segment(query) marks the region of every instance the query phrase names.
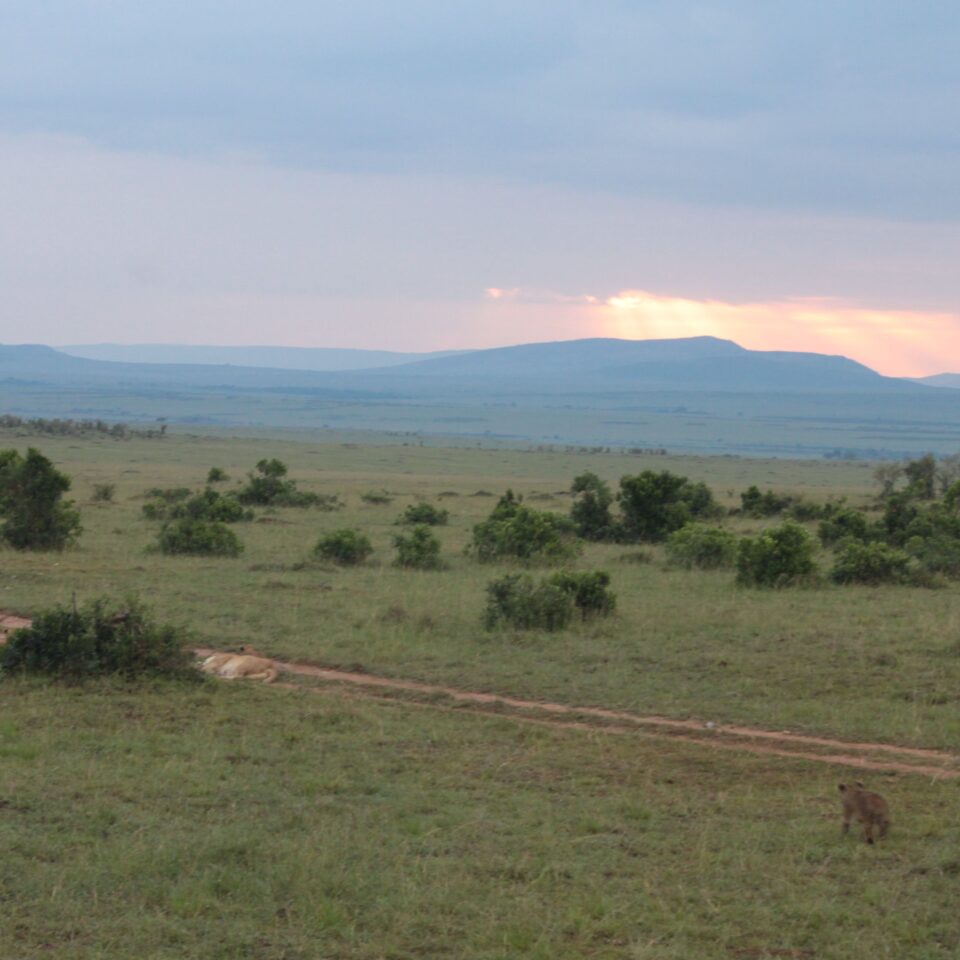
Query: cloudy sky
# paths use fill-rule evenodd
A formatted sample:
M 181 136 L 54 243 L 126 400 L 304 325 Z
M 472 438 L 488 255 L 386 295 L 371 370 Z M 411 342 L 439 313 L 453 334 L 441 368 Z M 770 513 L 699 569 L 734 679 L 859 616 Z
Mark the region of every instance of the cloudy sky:
M 404 0 L 188 0 L 0 0 L 0 273 L 2 342 L 152 342 L 274 344 L 424 350 L 591 336 L 660 337 L 715 334 L 757 349 L 803 349 L 846 354 L 891 374 L 960 370 L 960 7 L 938 0 L 809 0 L 792 4 L 758 0 Z

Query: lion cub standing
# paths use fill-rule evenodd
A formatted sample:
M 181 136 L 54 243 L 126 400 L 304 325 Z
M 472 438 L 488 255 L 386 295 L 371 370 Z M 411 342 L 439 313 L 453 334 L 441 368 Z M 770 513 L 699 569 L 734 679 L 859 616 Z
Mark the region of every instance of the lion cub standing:
M 250 645 L 242 645 L 239 653 L 217 653 L 206 658 L 201 666 L 201 671 L 226 679 L 261 679 L 268 684 L 276 679 L 278 671 L 272 660 L 264 657 Z
M 879 794 L 866 790 L 861 782 L 857 782 L 853 785 L 839 784 L 839 790 L 842 795 L 843 820 L 842 833 L 847 835 L 851 820 L 855 817 L 863 826 L 864 840 L 869 844 L 874 844 L 874 828 L 877 828 L 879 838 L 886 836 L 890 823 L 888 804 Z

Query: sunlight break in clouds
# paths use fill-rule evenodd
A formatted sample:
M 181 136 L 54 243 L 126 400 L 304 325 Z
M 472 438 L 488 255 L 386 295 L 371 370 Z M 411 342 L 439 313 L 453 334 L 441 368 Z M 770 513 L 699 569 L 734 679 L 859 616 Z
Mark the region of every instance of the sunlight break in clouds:
M 949 313 L 874 309 L 832 299 L 805 299 L 737 304 L 711 300 L 697 300 L 659 295 L 640 290 L 626 290 L 608 298 L 597 308 L 596 325 L 605 335 L 630 339 L 667 338 L 709 335 L 730 339 L 749 349 L 804 351 L 843 355 L 865 364 L 882 373 L 894 376 L 919 376 L 949 368 L 960 351 L 960 317 Z

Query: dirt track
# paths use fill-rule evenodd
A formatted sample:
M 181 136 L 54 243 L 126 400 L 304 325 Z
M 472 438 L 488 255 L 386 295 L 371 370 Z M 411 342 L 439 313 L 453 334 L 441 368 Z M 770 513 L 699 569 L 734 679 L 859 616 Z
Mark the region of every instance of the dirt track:
M 305 664 L 273 661 L 281 673 L 325 682 L 323 687 L 282 683 L 275 686 L 324 692 L 335 691 L 370 700 L 463 714 L 504 717 L 516 722 L 560 729 L 583 730 L 614 735 L 642 735 L 686 740 L 720 749 L 799 759 L 866 770 L 919 775 L 940 779 L 960 779 L 960 756 L 940 750 L 874 742 L 847 741 L 790 732 L 639 714 L 606 708 L 530 700 Z M 32 621 L 0 611 L 0 644 L 11 630 L 29 626 Z M 194 651 L 200 658 L 220 651 L 203 648 Z
M 715 748 L 786 757 L 862 769 L 920 775 L 941 779 L 960 779 L 960 756 L 943 751 L 883 743 L 846 741 L 822 737 L 733 725 L 714 724 L 608 709 L 529 700 L 305 664 L 274 661 L 280 672 L 327 683 L 321 690 L 338 689 L 366 699 L 399 703 L 430 709 L 509 718 L 513 721 L 564 729 L 577 729 L 623 735 L 640 733 L 708 744 Z M 199 648 L 196 655 L 204 657 L 218 651 Z M 286 689 L 294 684 L 277 684 Z

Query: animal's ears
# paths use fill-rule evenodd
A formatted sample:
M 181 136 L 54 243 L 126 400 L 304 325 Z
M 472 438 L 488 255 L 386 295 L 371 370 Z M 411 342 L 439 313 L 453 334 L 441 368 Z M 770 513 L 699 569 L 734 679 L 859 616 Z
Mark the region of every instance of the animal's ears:
M 861 789 L 865 789 L 863 782 L 857 781 L 856 786 Z
M 842 783 L 838 785 L 838 788 L 840 792 L 844 792 L 847 790 L 847 786 Z

